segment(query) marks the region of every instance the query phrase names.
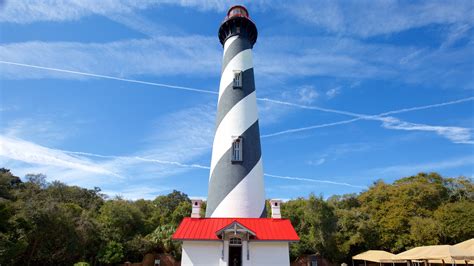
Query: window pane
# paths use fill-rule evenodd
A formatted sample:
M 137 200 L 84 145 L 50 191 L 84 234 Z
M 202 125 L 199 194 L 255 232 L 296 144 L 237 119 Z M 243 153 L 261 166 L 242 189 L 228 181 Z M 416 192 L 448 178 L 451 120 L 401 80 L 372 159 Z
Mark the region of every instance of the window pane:
M 232 143 L 232 147 L 231 160 L 237 162 L 242 161 L 242 152 L 243 148 L 242 143 L 242 138 L 240 137 L 236 138 L 235 138 Z
M 242 86 L 242 72 L 240 71 L 234 71 L 234 75 L 233 86 L 235 88 L 241 88 Z

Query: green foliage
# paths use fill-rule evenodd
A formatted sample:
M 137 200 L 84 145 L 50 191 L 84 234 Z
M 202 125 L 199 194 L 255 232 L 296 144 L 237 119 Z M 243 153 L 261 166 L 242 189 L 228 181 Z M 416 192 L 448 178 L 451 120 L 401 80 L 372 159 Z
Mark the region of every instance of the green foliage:
M 387 184 L 381 181 L 377 182 L 367 191 L 361 194 L 359 198 L 361 205 L 360 209 L 369 215 L 374 222 L 378 233 L 380 242 L 379 245 L 382 249 L 397 252 L 401 251 L 409 247 L 415 247 L 421 240 L 411 236 L 412 231 L 411 227 L 416 225 L 421 221 L 413 222 L 411 218 L 416 217 L 425 218 L 432 217 L 434 211 L 444 202 L 449 201 L 449 191 L 444 185 L 444 181 L 442 177 L 435 173 L 426 174 L 422 173 L 415 176 L 406 177 L 395 181 L 393 185 Z M 432 242 L 435 240 L 426 240 Z
M 89 266 L 91 265 L 87 262 L 78 262 L 73 264 L 75 265 L 73 266 Z
M 99 211 L 98 221 L 102 226 L 102 238 L 113 241 L 127 241 L 132 239 L 137 234 L 143 233 L 144 225 L 144 216 L 140 209 L 136 206 L 132 202 L 120 199 L 108 201 L 103 204 Z
M 320 197 L 310 196 L 308 200 L 301 198 L 287 202 L 282 205 L 283 216 L 290 219 L 301 239 L 299 243 L 291 245 L 290 250 L 292 258 L 306 254 L 318 253 L 335 262 L 349 262 L 351 256 L 369 249 L 380 249 L 396 252 L 400 252 L 415 246 L 441 244 L 453 244 L 474 237 L 474 190 L 472 180 L 465 177 L 453 178 L 444 178 L 435 173 L 420 173 L 420 174 L 399 179 L 392 184 L 388 184 L 382 181 L 377 181 L 368 190 L 357 195 L 353 194 L 338 196 L 333 196 L 324 203 Z
M 439 226 L 440 239 L 442 243 L 446 243 L 453 244 L 462 239 L 468 239 L 474 237 L 474 201 L 468 200 L 463 200 L 456 202 L 449 202 L 439 207 L 434 214 L 434 216 Z
M 179 259 L 181 255 L 181 243 L 170 238 L 183 218 L 190 216 L 191 204 L 187 195 L 178 191 L 173 191 L 167 195 L 162 195 L 153 200 L 128 201 L 120 198 L 107 199 L 98 188 L 86 189 L 57 182 L 48 183 L 44 175 L 27 175 L 24 182 L 6 169 L 0 167 L 0 265 L 112 265 L 129 261 L 141 261 L 144 255 L 150 252 L 166 252 Z M 369 249 L 381 249 L 397 252 L 419 245 L 452 244 L 474 237 L 474 186 L 472 180 L 466 177 L 444 178 L 435 173 L 420 174 L 399 179 L 392 184 L 378 181 L 365 191 L 359 194 L 337 195 L 325 200 L 320 196 L 311 195 L 307 198 L 294 199 L 282 204 L 282 217 L 290 219 L 302 241 L 290 245 L 290 256 L 294 259 L 305 254 L 319 254 L 335 262 L 349 262 L 351 256 Z
M 114 241 L 111 241 L 106 244 L 106 246 L 98 253 L 99 261 L 108 264 L 113 264 L 121 262 L 124 257 L 124 249 L 122 244 Z
M 171 223 L 176 224 L 181 221 L 173 221 L 173 212 L 184 202 L 191 204 L 190 200 L 187 195 L 178 191 L 174 190 L 170 194 L 157 197 L 153 202 L 157 209 L 160 216 L 160 224 L 167 224 Z M 176 219 L 180 215 L 179 213 L 175 213 Z M 190 214 L 191 209 L 189 208 L 187 212 Z M 177 212 L 180 212 L 182 215 L 183 209 Z M 189 216 L 188 214 L 184 216 Z
M 439 222 L 432 218 L 428 217 L 422 217 L 416 216 L 411 218 L 410 223 L 410 236 L 413 246 L 430 245 L 436 245 L 440 243 L 439 238 Z
M 177 228 L 171 225 L 162 225 L 158 227 L 153 231 L 153 232 L 146 236 L 146 239 L 150 241 L 154 246 L 154 249 L 163 252 L 167 253 L 171 253 L 176 250 L 176 243 L 172 240 L 172 236 L 174 232 Z

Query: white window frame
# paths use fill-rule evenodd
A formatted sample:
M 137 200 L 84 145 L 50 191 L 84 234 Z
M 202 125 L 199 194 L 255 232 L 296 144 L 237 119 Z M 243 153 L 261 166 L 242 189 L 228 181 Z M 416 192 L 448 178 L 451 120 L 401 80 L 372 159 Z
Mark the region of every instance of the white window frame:
M 243 138 L 240 136 L 236 136 L 238 137 L 233 137 L 232 146 L 231 162 L 242 162 L 243 160 Z
M 233 87 L 235 89 L 242 89 L 243 77 L 243 72 L 240 70 L 234 70 Z

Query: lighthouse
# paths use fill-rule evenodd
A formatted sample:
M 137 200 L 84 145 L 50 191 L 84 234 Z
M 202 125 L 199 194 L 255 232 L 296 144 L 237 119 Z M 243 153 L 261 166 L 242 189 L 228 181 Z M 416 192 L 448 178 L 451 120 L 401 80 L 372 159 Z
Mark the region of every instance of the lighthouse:
M 182 242 L 182 265 L 246 266 L 257 265 L 289 266 L 289 243 L 300 240 L 289 220 L 282 218 L 280 208 L 282 202 L 278 200 L 270 200 L 271 218 L 266 218 L 263 170 L 252 55 L 252 49 L 257 39 L 257 29 L 246 8 L 242 6 L 235 6 L 230 8 L 219 29 L 218 36 L 223 48 L 222 68 L 217 103 L 217 112 L 215 134 L 212 150 L 209 179 L 207 204 L 205 217 L 201 217 L 202 199 L 192 199 L 192 215 L 183 219 L 172 238 Z
M 210 172 L 206 217 L 248 217 L 257 218 L 266 216 L 262 158 L 254 77 L 252 54 L 252 49 L 257 39 L 257 30 L 256 26 L 249 17 L 248 12 L 244 6 L 234 6 L 229 10 L 225 19 L 220 26 L 218 36 L 224 50 L 217 108 L 216 129 L 213 145 Z

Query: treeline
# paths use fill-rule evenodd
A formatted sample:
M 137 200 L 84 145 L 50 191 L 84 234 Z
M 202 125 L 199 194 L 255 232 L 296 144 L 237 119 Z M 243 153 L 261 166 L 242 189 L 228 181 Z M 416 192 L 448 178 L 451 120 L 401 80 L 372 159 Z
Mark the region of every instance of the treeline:
M 144 254 L 152 252 L 165 252 L 179 258 L 181 250 L 179 244 L 171 240 L 171 236 L 182 218 L 190 215 L 191 205 L 188 196 L 176 190 L 165 196 L 159 196 L 153 200 L 143 200 L 131 201 L 120 198 L 108 199 L 99 188 L 86 189 L 75 186 L 69 186 L 57 181 L 47 183 L 44 175 L 27 175 L 24 182 L 3 167 L 0 171 L 0 265 L 72 265 L 78 262 L 87 262 L 91 265 L 112 265 L 127 261 L 141 261 Z
M 291 254 L 293 258 L 303 254 L 313 254 L 317 253 L 335 262 L 349 262 L 352 256 L 370 249 L 379 249 L 397 253 L 420 245 L 454 244 L 474 237 L 474 185 L 471 179 L 465 177 L 449 178 L 444 178 L 435 173 L 420 173 L 419 175 L 402 178 L 391 184 L 380 181 L 375 182 L 368 190 L 361 193 L 331 197 L 326 200 L 319 196 L 310 195 L 308 199 L 301 198 L 287 202 L 283 207 L 282 215 L 291 220 L 302 241 L 291 246 Z
M 27 175 L 23 181 L 6 169 L 0 169 L 0 265 L 70 265 L 82 261 L 94 265 L 111 265 L 127 261 L 141 261 L 146 253 L 168 253 L 179 259 L 181 250 L 179 243 L 171 240 L 171 236 L 181 220 L 190 215 L 191 205 L 187 195 L 178 191 L 150 200 L 131 201 L 118 198 L 108 199 L 98 188 L 88 189 L 66 185 L 58 181 L 47 183 L 44 175 Z M 466 177 L 444 178 L 435 173 L 421 174 L 400 179 L 391 184 L 378 181 L 367 190 L 359 194 L 335 196 L 325 200 L 320 196 L 311 195 L 307 198 L 299 198 L 282 204 L 282 215 L 291 220 L 302 241 L 290 246 L 292 259 L 307 254 L 318 254 L 334 262 L 348 261 L 352 255 L 370 249 L 381 249 L 397 252 L 419 245 L 438 244 L 453 244 L 474 237 L 474 183 Z

